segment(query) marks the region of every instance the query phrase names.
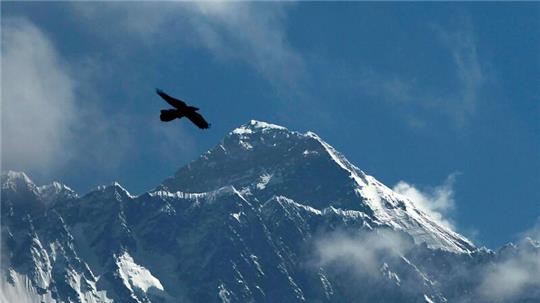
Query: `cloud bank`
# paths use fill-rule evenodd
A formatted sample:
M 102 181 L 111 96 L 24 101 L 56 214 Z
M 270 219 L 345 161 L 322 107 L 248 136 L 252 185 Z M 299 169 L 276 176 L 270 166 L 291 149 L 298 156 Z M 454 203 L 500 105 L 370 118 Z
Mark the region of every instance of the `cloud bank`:
M 496 301 L 510 302 L 519 296 L 523 296 L 526 289 L 540 289 L 540 254 L 538 248 L 536 251 L 532 250 L 522 249 L 514 255 L 505 259 L 504 261 L 489 266 L 484 270 L 483 279 L 478 289 L 479 294 L 484 298 L 491 301 L 498 302 Z
M 67 159 L 63 154 L 63 147 L 71 138 L 71 129 L 77 119 L 77 115 L 74 102 L 74 91 L 75 85 L 53 46 L 42 31 L 25 19 L 5 18 L 2 22 L 2 104 L 2 166 L 29 171 L 40 171 L 61 165 Z
M 26 18 L 10 18 L 2 19 L 2 122 L 2 169 L 20 170 L 38 176 L 52 176 L 67 168 L 74 169 L 92 168 L 99 170 L 113 169 L 122 161 L 128 161 L 125 151 L 129 148 L 132 137 L 132 127 L 128 127 L 128 121 L 117 114 L 104 112 L 98 103 L 92 101 L 100 96 L 86 97 L 79 96 L 78 91 L 93 85 L 79 79 L 79 71 L 61 56 L 46 34 Z
M 480 250 L 472 263 L 466 257 L 450 253 L 440 255 L 434 259 L 430 260 L 438 252 L 415 245 L 403 234 L 390 230 L 360 231 L 348 231 L 340 230 L 319 235 L 315 239 L 315 264 L 317 269 L 321 267 L 332 276 L 343 289 L 350 290 L 354 296 L 369 293 L 370 285 L 383 285 L 376 283 L 383 281 L 396 284 L 401 287 L 395 290 L 398 298 L 408 294 L 435 294 L 440 293 L 451 302 L 531 302 L 540 296 L 540 237 L 540 224 L 527 231 L 517 245 L 509 244 L 495 252 Z M 374 296 L 384 296 L 389 294 L 378 293 Z M 411 269 L 419 275 L 411 274 Z
M 502 301 L 504 302 L 517 301 L 517 298 L 527 297 L 527 292 L 538 291 L 537 298 L 540 292 L 540 217 L 534 226 L 530 229 L 521 234 L 522 238 L 518 242 L 517 246 L 511 245 L 502 248 L 499 252 L 501 255 L 500 260 L 486 267 L 482 274 L 482 280 L 477 290 L 480 296 L 490 301 L 498 302 Z

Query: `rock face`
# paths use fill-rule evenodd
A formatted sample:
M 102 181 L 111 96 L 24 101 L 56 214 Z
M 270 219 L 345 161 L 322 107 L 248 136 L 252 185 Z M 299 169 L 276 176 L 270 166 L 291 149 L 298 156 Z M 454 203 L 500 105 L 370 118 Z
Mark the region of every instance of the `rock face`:
M 1 299 L 8 302 L 327 302 L 494 302 L 485 292 L 485 278 L 491 267 L 511 261 L 516 256 L 539 257 L 540 246 L 534 241 L 508 246 L 497 252 L 477 248 L 467 239 L 444 226 L 416 207 L 413 202 L 393 191 L 353 165 L 314 133 L 300 133 L 259 121 L 253 121 L 232 131 L 216 147 L 181 169 L 154 190 L 134 197 L 119 184 L 101 187 L 81 197 L 60 183 L 37 187 L 24 173 L 8 172 L 2 174 L 2 193 L 1 224 L 2 240 Z M 505 302 L 532 302 L 540 299 L 539 282 L 531 281 L 509 296 L 498 296 Z

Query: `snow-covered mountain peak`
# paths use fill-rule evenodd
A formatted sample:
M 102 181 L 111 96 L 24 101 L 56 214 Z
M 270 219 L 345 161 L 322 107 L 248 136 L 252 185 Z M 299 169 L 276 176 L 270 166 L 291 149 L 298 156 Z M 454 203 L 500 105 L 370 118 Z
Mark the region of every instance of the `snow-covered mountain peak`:
M 240 152 L 252 152 L 270 147 L 271 148 L 277 146 L 279 142 L 282 144 L 290 139 L 295 138 L 300 139 L 304 137 L 303 134 L 290 131 L 286 128 L 281 126 L 265 122 L 255 120 L 251 120 L 249 123 L 244 124 L 230 132 L 222 141 L 218 147 L 230 155 L 238 154 Z
M 2 188 L 10 188 L 15 189 L 22 186 L 24 187 L 33 186 L 34 184 L 30 178 L 23 172 L 20 172 L 14 171 L 8 170 L 10 171 L 2 172 L 1 176 L 1 180 Z
M 73 198 L 78 197 L 77 193 L 69 187 L 59 182 L 55 181 L 53 183 L 46 185 L 38 186 L 37 189 L 43 201 L 48 205 L 49 205 L 60 199 Z
M 84 195 L 88 197 L 92 197 L 92 200 L 102 201 L 103 200 L 107 200 L 108 197 L 114 197 L 116 201 L 129 200 L 137 197 L 133 195 L 119 183 L 115 181 L 107 185 L 99 185 L 89 192 Z
M 174 177 L 167 180 L 163 184 L 169 191 L 198 192 L 206 192 L 230 185 L 234 186 L 240 190 L 250 183 L 257 181 L 258 189 L 264 189 L 267 183 L 274 185 L 280 183 L 283 175 L 290 168 L 299 165 L 313 164 L 310 168 L 321 165 L 329 169 L 338 167 L 332 159 L 341 157 L 314 133 L 303 133 L 291 131 L 284 127 L 260 121 L 252 120 L 229 133 L 218 145 L 178 171 Z M 187 178 L 189 182 L 184 182 L 183 178 Z
M 115 182 L 112 183 L 111 187 L 118 191 L 122 192 L 123 193 L 129 197 L 132 198 L 136 197 L 134 196 L 131 194 L 130 194 L 128 190 L 124 188 L 121 184 L 115 181 Z
M 76 197 L 77 193 L 65 184 L 55 181 L 49 184 L 38 186 L 23 172 L 7 171 L 2 173 L 1 181 L 2 189 L 13 192 L 30 191 L 41 198 L 46 202 L 51 200 L 60 195 L 64 197 Z
M 282 196 L 317 210 L 331 208 L 361 212 L 369 216 L 376 224 L 407 232 L 419 243 L 426 243 L 431 247 L 457 252 L 470 252 L 475 246 L 465 238 L 444 226 L 416 207 L 412 201 L 396 193 L 373 177 L 366 174 L 350 162 L 341 154 L 314 132 L 301 133 L 269 123 L 252 120 L 231 132 L 217 146 L 186 166 L 178 170 L 175 176 L 163 181 L 163 187 L 167 190 L 173 192 L 179 191 L 196 193 L 209 192 L 228 186 L 233 186 L 246 197 L 254 198 L 260 205 L 275 196 Z
M 219 146 L 222 150 L 228 148 L 235 151 L 240 147 L 240 151 L 255 151 L 254 147 L 270 149 L 275 153 L 283 153 L 285 150 L 288 157 L 294 157 L 308 158 L 316 156 L 328 157 L 343 169 L 360 176 L 365 176 L 357 167 L 353 165 L 341 154 L 314 132 L 310 131 L 303 133 L 290 130 L 282 126 L 266 122 L 251 120 L 251 121 L 235 129 L 225 138 Z
M 2 172 L 2 179 L 11 180 L 21 179 L 24 180 L 29 183 L 33 183 L 32 182 L 28 176 L 23 172 L 8 170 L 9 171 Z
M 50 184 L 38 186 L 23 172 L 8 171 L 2 173 L 2 177 L 1 181 L 3 205 L 10 212 L 14 214 L 17 210 L 24 214 L 34 212 L 38 212 L 51 207 L 59 201 L 64 201 L 78 197 L 77 193 L 67 186 L 59 182 L 53 182 Z M 24 202 L 19 205 L 16 201 Z

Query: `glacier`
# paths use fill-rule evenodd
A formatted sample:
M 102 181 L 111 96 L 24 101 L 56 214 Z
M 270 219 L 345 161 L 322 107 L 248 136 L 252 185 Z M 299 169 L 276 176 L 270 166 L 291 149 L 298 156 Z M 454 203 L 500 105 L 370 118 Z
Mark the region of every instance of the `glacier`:
M 395 192 L 351 163 L 328 143 L 312 132 L 302 133 L 269 123 L 253 120 L 230 132 L 213 148 L 185 166 L 148 192 L 133 196 L 118 183 L 99 187 L 82 196 L 59 182 L 38 186 L 23 172 L 2 172 L 1 245 L 1 302 L 540 302 L 540 282 L 535 277 L 536 265 L 540 266 L 540 245 L 537 240 L 529 239 L 494 251 L 476 247 L 472 242 L 422 211 L 410 199 Z M 492 296 L 490 274 L 502 272 L 508 264 L 518 264 L 526 280 L 510 291 Z

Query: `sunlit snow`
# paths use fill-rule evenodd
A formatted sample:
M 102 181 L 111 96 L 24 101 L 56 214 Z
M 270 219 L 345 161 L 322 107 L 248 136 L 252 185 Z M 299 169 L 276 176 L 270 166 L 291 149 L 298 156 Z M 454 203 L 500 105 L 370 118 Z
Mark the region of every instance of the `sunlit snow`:
M 122 255 L 117 258 L 116 262 L 118 266 L 118 271 L 126 287 L 131 290 L 135 287 L 147 292 L 149 288 L 154 287 L 158 289 L 163 291 L 164 289 L 161 283 L 157 278 L 152 275 L 150 271 L 143 267 L 135 263 L 133 259 L 128 252 L 124 252 Z

